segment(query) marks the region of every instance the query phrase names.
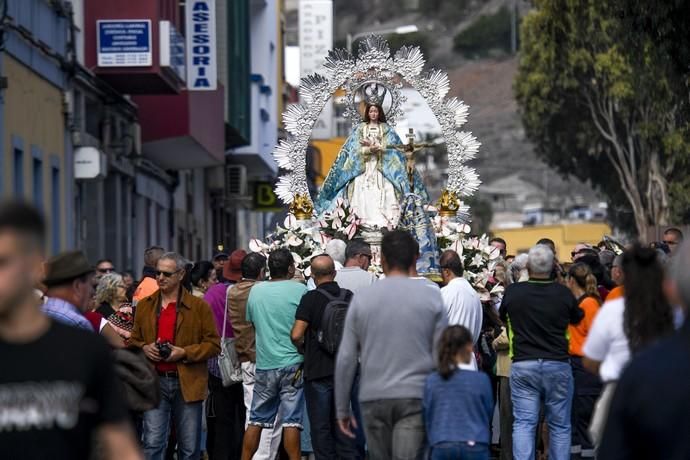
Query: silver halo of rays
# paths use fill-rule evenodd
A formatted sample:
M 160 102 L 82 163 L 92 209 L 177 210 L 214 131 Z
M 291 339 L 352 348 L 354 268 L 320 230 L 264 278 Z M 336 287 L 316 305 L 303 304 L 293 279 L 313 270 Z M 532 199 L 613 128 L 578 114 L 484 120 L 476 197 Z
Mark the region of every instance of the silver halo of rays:
M 448 152 L 448 177 L 446 188 L 462 199 L 474 194 L 481 182 L 475 169 L 464 164 L 476 156 L 481 143 L 471 133 L 461 130 L 469 115 L 469 106 L 456 97 L 446 98 L 450 88 L 449 78 L 446 72 L 434 68 L 423 72 L 426 61 L 418 46 L 403 46 L 392 56 L 386 40 L 382 36 L 371 35 L 360 41 L 358 56 L 353 56 L 349 51 L 342 49 L 331 50 L 325 60 L 323 74 L 315 73 L 302 78 L 299 93 L 303 102 L 292 105 L 283 113 L 284 126 L 288 134 L 287 139 L 280 140 L 272 153 L 282 172 L 275 188 L 276 195 L 286 204 L 291 204 L 297 194 L 310 198 L 306 170 L 306 156 L 310 137 L 315 124 L 326 103 L 338 89 L 344 89 L 346 104 L 345 116 L 351 120 L 354 127 L 362 119 L 357 106 L 356 95 L 362 93 L 361 89 L 369 85 L 374 93 L 367 102 L 380 102 L 388 91 L 392 105 L 386 113 L 387 122 L 393 126 L 404 114 L 402 107 L 405 100 L 401 90 L 404 82 L 420 93 L 427 103 L 439 122 Z M 458 216 L 465 216 L 469 209 L 463 205 L 458 212 Z

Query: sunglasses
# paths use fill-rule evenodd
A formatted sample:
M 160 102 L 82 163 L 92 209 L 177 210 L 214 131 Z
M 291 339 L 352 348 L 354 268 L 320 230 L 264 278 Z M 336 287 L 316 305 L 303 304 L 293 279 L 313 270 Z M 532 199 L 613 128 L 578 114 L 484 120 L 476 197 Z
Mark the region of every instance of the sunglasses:
M 363 256 L 368 258 L 370 262 L 372 260 L 373 256 L 370 254 L 359 254 L 359 256 Z
M 679 243 L 676 241 L 667 241 L 665 240 L 662 242 L 668 245 L 675 245 Z
M 162 275 L 167 278 L 169 278 L 178 273 L 182 270 L 180 269 L 177 270 L 173 272 L 169 272 L 157 270 L 155 273 L 156 275 L 156 277 L 160 277 L 160 275 Z
M 111 273 L 115 271 L 114 267 L 110 267 L 112 268 L 100 268 L 96 270 L 100 273 L 106 274 Z

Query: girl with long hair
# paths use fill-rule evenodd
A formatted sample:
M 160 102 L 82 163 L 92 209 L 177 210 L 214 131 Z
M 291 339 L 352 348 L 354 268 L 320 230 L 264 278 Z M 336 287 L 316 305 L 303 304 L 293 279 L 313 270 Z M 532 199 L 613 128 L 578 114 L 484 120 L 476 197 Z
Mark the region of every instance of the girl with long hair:
M 467 328 L 458 325 L 448 327 L 441 335 L 438 352 L 438 371 L 430 375 L 427 379 L 424 392 L 423 405 L 424 417 L 428 440 L 431 448 L 431 460 L 470 458 L 482 460 L 489 458 L 490 435 L 490 425 L 493 412 L 493 399 L 490 381 L 487 375 L 474 369 L 470 363 L 473 350 L 473 337 Z
M 633 354 L 658 339 L 673 332 L 673 316 L 672 309 L 663 292 L 664 269 L 660 261 L 656 249 L 636 245 L 623 255 L 622 266 L 624 277 L 625 306 L 624 317 L 624 331 L 629 343 L 630 350 Z
M 673 331 L 672 310 L 663 293 L 664 270 L 655 250 L 636 244 L 623 254 L 622 266 L 624 277 L 624 296 L 605 303 L 594 320 L 583 349 L 583 365 L 591 372 L 599 375 L 604 385 L 604 389 L 597 403 L 590 428 L 590 432 L 596 445 L 599 441 L 606 421 L 612 396 L 621 373 L 633 354 Z
M 592 324 L 600 308 L 601 302 L 598 286 L 598 281 L 591 268 L 586 263 L 578 262 L 569 267 L 567 274 L 567 285 L 577 300 L 580 308 L 584 311 L 584 317 L 579 324 L 568 326 L 569 342 L 569 351 L 574 381 L 574 396 L 572 401 L 571 420 L 572 427 L 571 448 L 571 453 L 578 453 L 583 457 L 594 457 L 594 446 L 590 438 L 588 430 L 596 401 L 600 394 L 602 385 L 599 377 L 586 371 L 583 365 L 583 354 L 582 349 Z

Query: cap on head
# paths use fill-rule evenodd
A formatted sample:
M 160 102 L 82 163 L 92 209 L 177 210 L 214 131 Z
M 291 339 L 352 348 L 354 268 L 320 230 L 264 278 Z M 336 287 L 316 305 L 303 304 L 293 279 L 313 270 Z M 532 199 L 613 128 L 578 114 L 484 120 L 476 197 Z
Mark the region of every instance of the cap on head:
M 45 267 L 46 276 L 43 282 L 46 286 L 51 287 L 68 283 L 78 278 L 91 273 L 95 271 L 94 267 L 90 265 L 86 257 L 82 251 L 67 251 L 59 254 L 53 257 L 46 262 Z
M 220 260 L 228 260 L 229 257 L 227 253 L 222 251 L 220 251 L 215 253 L 212 259 L 214 262 Z

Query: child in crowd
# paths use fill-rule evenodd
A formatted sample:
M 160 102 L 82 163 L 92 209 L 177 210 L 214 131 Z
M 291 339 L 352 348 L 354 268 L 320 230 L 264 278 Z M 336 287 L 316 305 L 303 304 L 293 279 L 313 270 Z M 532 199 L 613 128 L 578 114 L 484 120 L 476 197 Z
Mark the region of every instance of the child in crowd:
M 424 418 L 432 460 L 454 459 L 489 460 L 490 430 L 490 423 L 493 410 L 493 398 L 489 377 L 483 373 L 473 370 L 470 363 L 473 350 L 473 337 L 467 328 L 458 325 L 446 328 L 440 339 L 438 371 L 430 375 L 426 382 L 423 402 Z

